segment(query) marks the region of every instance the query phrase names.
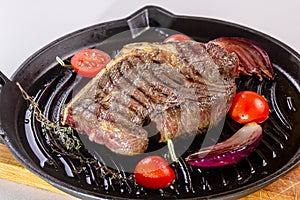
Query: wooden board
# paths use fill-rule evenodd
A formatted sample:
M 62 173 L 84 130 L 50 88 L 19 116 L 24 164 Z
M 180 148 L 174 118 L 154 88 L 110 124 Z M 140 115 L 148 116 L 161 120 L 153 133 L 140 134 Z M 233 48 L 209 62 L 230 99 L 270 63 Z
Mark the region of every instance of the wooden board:
M 9 180 L 23 184 L 39 188 L 58 193 L 67 195 L 69 195 L 65 193 L 52 186 L 40 178 L 29 171 L 18 162 L 9 151 L 4 144 L 0 144 L 0 178 Z M 255 199 L 264 200 L 293 200 L 300 199 L 300 165 L 299 165 L 285 175 L 266 187 L 260 190 L 241 199 L 242 200 L 257 200 Z
M 67 194 L 56 188 L 51 185 L 28 170 L 17 161 L 4 144 L 0 144 L 0 178 L 6 179 L 12 181 L 19 183 L 46 190 L 51 191 L 62 194 Z

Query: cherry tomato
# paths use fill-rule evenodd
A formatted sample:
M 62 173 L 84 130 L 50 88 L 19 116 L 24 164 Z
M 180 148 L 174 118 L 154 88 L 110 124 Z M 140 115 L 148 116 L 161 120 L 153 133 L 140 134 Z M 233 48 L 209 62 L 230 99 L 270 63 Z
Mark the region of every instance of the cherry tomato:
M 172 35 L 166 38 L 163 42 L 167 43 L 168 42 L 172 42 L 181 41 L 190 40 L 192 39 L 187 36 L 182 34 L 175 34 L 173 35 Z
M 141 160 L 136 166 L 136 167 L 134 171 L 134 176 L 136 180 L 137 183 L 145 187 L 152 189 L 164 188 L 168 186 L 174 181 L 175 177 L 175 172 L 162 157 L 158 156 L 148 156 Z
M 104 52 L 100 50 L 94 49 L 82 49 L 84 50 L 79 50 L 71 59 L 71 64 L 73 68 L 78 74 L 83 76 L 86 77 L 93 77 L 101 71 L 107 64 L 110 60 L 110 56 Z
M 267 100 L 262 96 L 255 92 L 251 91 L 242 91 L 237 94 L 233 99 L 233 103 L 229 112 L 229 114 L 233 120 L 237 121 L 238 123 L 245 124 L 251 122 L 263 123 L 268 117 L 269 115 L 269 106 Z

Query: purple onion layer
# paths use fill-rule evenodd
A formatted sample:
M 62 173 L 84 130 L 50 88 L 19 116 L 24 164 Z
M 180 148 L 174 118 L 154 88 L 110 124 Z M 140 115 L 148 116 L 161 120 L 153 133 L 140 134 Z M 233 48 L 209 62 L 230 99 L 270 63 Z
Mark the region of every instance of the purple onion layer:
M 240 129 L 233 135 L 228 139 L 220 143 L 208 147 L 202 148 L 197 152 L 190 155 L 185 159 L 187 163 L 194 166 L 210 168 L 208 167 L 218 167 L 235 164 L 245 158 L 249 156 L 249 155 L 259 144 L 261 140 L 262 136 L 262 129 L 260 125 L 254 122 L 252 122 L 245 125 Z

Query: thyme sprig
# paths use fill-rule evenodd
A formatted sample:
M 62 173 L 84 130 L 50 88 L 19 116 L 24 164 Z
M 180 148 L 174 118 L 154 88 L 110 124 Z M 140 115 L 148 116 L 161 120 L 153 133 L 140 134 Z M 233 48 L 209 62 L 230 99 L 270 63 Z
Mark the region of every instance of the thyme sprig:
M 39 107 L 37 102 L 35 102 L 33 98 L 27 94 L 27 93 L 18 82 L 16 84 L 21 92 L 24 99 L 30 103 L 32 107 L 32 112 L 36 120 L 43 124 L 44 124 L 45 128 L 49 133 L 53 133 L 59 137 L 60 144 L 53 141 L 51 150 L 59 155 L 67 156 L 74 159 L 79 160 L 80 163 L 78 168 L 74 172 L 79 174 L 85 171 L 84 170 L 83 165 L 89 165 L 94 167 L 95 169 L 100 171 L 100 175 L 102 178 L 108 175 L 111 175 L 111 178 L 119 180 L 121 179 L 126 180 L 126 177 L 120 177 L 120 174 L 115 172 L 111 169 L 106 166 L 99 163 L 99 161 L 92 157 L 87 157 L 82 154 L 81 149 L 83 152 L 82 148 L 82 143 L 74 133 L 72 128 L 68 126 L 68 127 L 61 126 L 49 120 L 42 112 Z M 63 146 L 67 150 L 62 149 Z M 52 140 L 57 140 L 52 138 Z
M 67 150 L 76 149 L 74 150 L 79 150 L 82 146 L 81 142 L 78 138 L 78 137 L 74 135 L 74 130 L 70 127 L 61 126 L 51 121 L 43 114 L 38 105 L 31 96 L 30 97 L 18 82 L 16 84 L 20 90 L 24 99 L 28 101 L 31 105 L 33 110 L 33 116 L 34 114 L 36 120 L 43 124 L 44 124 L 46 130 L 47 130 L 61 137 L 61 139 L 64 143 L 65 146 Z
M 63 67 L 70 69 L 72 69 L 72 65 L 68 64 L 65 63 L 60 57 L 56 56 L 56 61 Z
M 172 161 L 177 163 L 178 162 L 178 158 L 177 157 L 174 149 L 174 145 L 172 139 L 168 138 L 167 140 L 167 144 L 170 156 Z

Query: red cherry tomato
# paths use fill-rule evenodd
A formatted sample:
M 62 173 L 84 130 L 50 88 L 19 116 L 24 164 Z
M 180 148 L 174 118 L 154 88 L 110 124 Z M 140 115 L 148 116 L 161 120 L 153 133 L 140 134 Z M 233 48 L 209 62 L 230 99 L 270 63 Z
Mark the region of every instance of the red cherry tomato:
M 107 64 L 110 60 L 110 56 L 104 52 L 100 50 L 94 49 L 82 49 L 84 50 L 79 50 L 71 59 L 71 64 L 73 68 L 78 74 L 83 76 L 86 77 L 93 77 L 101 71 Z
M 134 171 L 134 176 L 136 180 L 137 183 L 145 187 L 152 189 L 164 188 L 168 186 L 174 181 L 175 177 L 175 172 L 162 157 L 158 156 L 148 156 L 141 160 L 137 165 Z
M 229 112 L 229 114 L 233 120 L 237 121 L 238 123 L 245 124 L 251 122 L 263 123 L 268 117 L 269 115 L 269 106 L 267 100 L 262 96 L 252 91 L 242 91 L 237 94 L 233 99 L 233 103 Z
M 166 38 L 163 42 L 167 43 L 168 42 L 174 42 L 181 41 L 190 40 L 192 39 L 187 36 L 182 34 L 175 34 L 173 35 L 172 35 Z

